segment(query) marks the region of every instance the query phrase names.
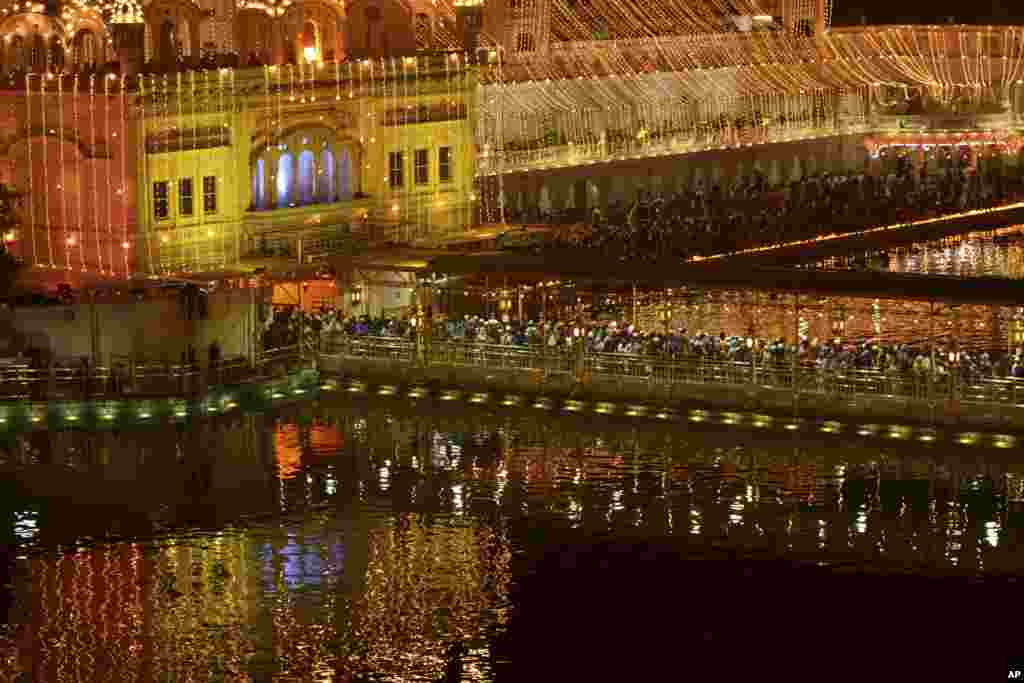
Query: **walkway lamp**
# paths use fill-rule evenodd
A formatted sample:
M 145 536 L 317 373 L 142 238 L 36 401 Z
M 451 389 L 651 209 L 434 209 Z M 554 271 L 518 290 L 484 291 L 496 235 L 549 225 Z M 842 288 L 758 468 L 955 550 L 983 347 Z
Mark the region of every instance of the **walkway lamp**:
M 357 285 L 352 288 L 351 293 L 351 303 L 354 309 L 360 306 L 362 302 L 362 287 Z
M 1009 344 L 1008 353 L 1013 354 L 1017 348 L 1024 346 L 1024 307 L 1019 307 L 1010 326 L 1009 339 Z
M 667 302 L 661 305 L 659 313 L 659 318 L 664 325 L 666 334 L 668 333 L 673 315 L 673 306 L 671 302 Z
M 841 341 L 844 335 L 846 320 L 846 315 L 845 308 L 841 306 L 833 310 L 833 314 L 831 328 L 833 338 L 837 341 Z

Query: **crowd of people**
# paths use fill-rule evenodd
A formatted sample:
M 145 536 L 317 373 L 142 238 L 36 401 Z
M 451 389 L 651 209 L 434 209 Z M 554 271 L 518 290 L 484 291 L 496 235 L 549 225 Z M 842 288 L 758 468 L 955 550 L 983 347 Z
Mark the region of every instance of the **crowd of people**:
M 789 184 L 773 184 L 759 172 L 730 184 L 706 183 L 700 179 L 688 191 L 659 194 L 642 191 L 633 202 L 613 204 L 585 215 L 553 217 L 536 209 L 512 216 L 513 221 L 578 219 L 588 225 L 584 231 L 562 233 L 555 241 L 561 246 L 584 247 L 615 255 L 624 260 L 686 259 L 814 238 L 1001 204 L 1024 195 L 1024 184 L 1017 174 L 1003 171 L 997 164 L 980 173 L 953 166 L 934 174 L 916 171 L 906 162 L 892 172 L 878 177 L 861 173 L 844 175 L 824 173 L 810 175 Z
M 312 311 L 304 311 L 296 307 L 282 306 L 277 308 L 266 318 L 262 335 L 263 350 L 270 350 L 294 347 L 298 345 L 300 337 L 304 335 L 307 349 L 321 349 L 324 341 L 339 336 L 398 337 L 412 339 L 414 330 L 409 318 L 401 319 L 366 316 L 355 316 L 345 317 L 342 312 L 332 306 L 324 306 Z
M 802 366 L 832 371 L 875 370 L 891 376 L 946 377 L 955 376 L 965 381 L 987 378 L 1024 378 L 1024 350 L 1007 353 L 993 349 L 957 349 L 947 341 L 932 348 L 924 341 L 913 343 L 884 343 L 874 340 L 823 340 L 802 338 L 797 345 L 791 340 L 758 338 L 682 330 L 656 331 L 642 330 L 631 324 L 611 322 L 591 323 L 553 321 L 501 321 L 473 316 L 458 319 L 435 320 L 430 324 L 429 342 L 454 342 L 540 349 L 555 354 L 577 352 L 635 355 L 668 360 L 700 359 L 747 364 L 754 362 L 758 367 L 788 369 L 795 360 Z M 313 313 L 281 312 L 274 316 L 275 323 L 297 335 L 304 328 L 312 346 L 325 350 L 341 349 L 346 341 L 369 337 L 383 337 L 415 341 L 417 328 L 411 319 L 346 317 L 336 310 L 326 308 Z

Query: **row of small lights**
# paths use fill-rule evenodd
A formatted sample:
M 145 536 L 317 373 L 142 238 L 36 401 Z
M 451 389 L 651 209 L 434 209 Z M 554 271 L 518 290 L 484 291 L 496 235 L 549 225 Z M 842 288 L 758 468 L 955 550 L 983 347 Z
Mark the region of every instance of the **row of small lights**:
M 486 405 L 495 401 L 506 408 L 532 408 L 548 412 L 552 411 L 584 415 L 590 413 L 605 416 L 619 414 L 634 418 L 651 418 L 668 423 L 683 421 L 734 426 L 748 423 L 755 428 L 764 429 L 779 426 L 788 431 L 797 431 L 817 425 L 820 432 L 828 434 L 839 434 L 848 428 L 842 422 L 834 421 L 815 422 L 799 419 L 785 419 L 763 414 L 747 414 L 725 411 L 720 412 L 698 409 L 679 411 L 668 408 L 655 408 L 641 404 L 619 404 L 612 402 L 587 402 L 570 399 L 558 400 L 540 397 L 530 400 L 518 395 L 510 394 L 495 396 L 485 392 L 466 392 L 454 389 L 444 389 L 435 394 L 439 400 L 447 402 L 462 400 L 475 405 Z M 861 424 L 849 427 L 858 436 L 929 443 L 937 441 L 938 435 L 934 429 L 924 427 L 915 429 L 904 425 Z M 372 389 L 366 382 L 352 380 L 343 389 L 350 394 L 372 394 L 383 397 L 404 397 L 415 400 L 430 397 L 431 391 L 421 386 L 414 386 L 406 390 L 394 385 L 381 385 Z M 988 435 L 975 432 L 963 432 L 955 436 L 954 442 L 965 446 L 988 445 L 1003 449 L 1013 448 L 1017 443 L 1017 437 L 1005 434 Z M 334 380 L 330 380 L 320 387 L 326 391 L 338 390 L 339 384 Z
M 120 417 L 128 419 L 132 418 L 144 422 L 154 418 L 154 412 L 149 402 L 142 402 L 136 406 L 134 411 L 129 408 L 120 408 L 116 405 L 105 407 L 97 411 L 98 418 L 104 423 L 111 423 Z M 205 402 L 205 406 L 199 409 L 198 413 L 209 415 L 228 413 L 239 406 L 233 396 L 227 395 L 218 399 Z M 273 401 L 279 401 L 290 396 L 303 396 L 307 390 L 301 387 L 289 389 L 274 388 L 265 390 L 265 396 Z M 62 414 L 63 421 L 71 426 L 82 421 L 83 411 L 68 407 Z M 173 416 L 179 420 L 189 417 L 190 412 L 185 402 L 173 402 Z M 44 420 L 45 408 L 34 412 L 29 419 L 30 424 L 41 424 Z M 12 423 L 7 414 L 0 414 L 0 429 Z
M 825 134 L 799 137 L 788 135 L 782 135 L 775 139 L 759 143 L 743 142 L 726 145 L 692 145 L 690 151 L 683 154 L 690 154 L 715 150 L 724 151 L 734 149 L 750 148 L 767 144 L 776 144 L 834 137 L 838 134 L 834 130 Z M 640 152 L 632 154 L 625 154 L 615 155 L 610 158 L 585 158 L 574 163 L 553 161 L 535 165 L 540 168 L 557 168 L 578 165 L 609 163 L 615 161 L 645 158 L 656 156 L 674 156 L 680 153 L 671 150 L 661 154 Z M 898 133 L 906 136 L 913 135 L 934 135 L 951 133 L 957 131 L 941 130 L 942 131 L 925 133 L 913 131 L 902 131 Z M 980 135 L 995 136 L 995 131 L 984 131 L 982 132 L 970 132 L 969 135 L 976 137 Z M 499 175 L 501 171 L 484 170 L 482 175 Z M 646 130 L 642 129 L 637 135 L 638 140 L 646 136 Z M 654 143 L 651 148 L 656 148 L 663 145 Z M 568 141 L 567 147 L 573 146 L 573 141 Z M 1017 80 L 1016 84 L 1023 84 L 1023 80 Z M 980 141 L 972 144 L 985 144 Z

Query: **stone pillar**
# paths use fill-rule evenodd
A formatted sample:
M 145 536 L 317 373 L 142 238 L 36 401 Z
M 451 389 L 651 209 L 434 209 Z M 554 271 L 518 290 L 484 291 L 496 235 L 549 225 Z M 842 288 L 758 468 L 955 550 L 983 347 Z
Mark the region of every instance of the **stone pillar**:
M 276 205 L 276 184 L 275 180 L 276 176 L 279 153 L 275 150 L 264 153 L 261 157 L 264 162 L 264 188 L 265 206 L 261 208 L 274 208 Z
M 598 206 L 603 212 L 610 202 L 611 194 L 611 178 L 604 176 L 599 176 L 595 181 L 598 193 L 597 202 Z
M 626 197 L 626 179 L 622 176 L 616 175 L 609 179 L 609 190 L 607 200 L 608 203 L 624 201 Z
M 719 172 L 719 184 L 724 187 L 731 187 L 736 177 L 738 169 L 738 161 L 735 153 L 722 152 L 718 162 Z
M 331 153 L 334 159 L 334 193 L 336 201 L 340 202 L 345 199 L 345 195 L 341 190 L 341 154 L 346 151 L 344 146 L 336 146 L 332 148 Z M 352 181 L 351 156 L 349 156 L 348 182 L 349 192 L 351 194 Z
M 190 65 L 194 68 L 198 67 L 200 62 L 201 48 L 201 38 L 199 22 L 194 20 L 189 22 L 190 59 L 189 60 Z
M 314 153 L 312 176 L 312 203 L 320 203 L 320 191 L 323 186 L 323 182 L 320 175 L 321 171 L 321 160 L 320 155 Z

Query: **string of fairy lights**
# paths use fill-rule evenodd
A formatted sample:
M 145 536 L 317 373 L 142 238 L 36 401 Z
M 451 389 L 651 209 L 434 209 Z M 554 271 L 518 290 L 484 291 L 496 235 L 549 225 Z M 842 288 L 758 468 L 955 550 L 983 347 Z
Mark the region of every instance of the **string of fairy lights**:
M 546 49 L 527 53 L 494 49 L 500 54 L 482 74 L 481 108 L 500 107 L 503 111 L 480 111 L 480 120 L 505 124 L 478 127 L 478 146 L 492 152 L 481 164 L 481 172 L 496 175 L 534 163 L 551 164 L 551 148 L 563 147 L 565 163 L 638 155 L 719 149 L 769 141 L 818 137 L 847 132 L 868 122 L 873 104 L 902 90 L 904 100 L 917 92 L 940 103 L 993 101 L 1006 105 L 1017 97 L 1024 56 L 1024 30 L 1018 27 L 892 27 L 842 30 L 807 36 L 798 31 L 725 32 L 709 23 L 706 16 L 691 16 L 671 3 L 650 9 L 643 22 L 634 15 L 635 3 L 594 0 L 552 13 L 552 37 L 574 38 L 575 42 L 554 42 Z M 586 40 L 598 17 L 615 17 L 618 34 L 607 40 Z M 817 9 L 804 2 L 797 13 L 812 19 Z M 678 28 L 671 35 L 661 31 L 670 19 Z M 831 7 L 825 2 L 825 25 Z
M 887 27 L 818 31 L 830 22 L 830 0 L 715 0 L 696 4 L 680 0 L 656 4 L 639 0 L 515 0 L 500 28 L 484 21 L 481 52 L 450 52 L 441 97 L 448 119 L 458 119 L 467 94 L 474 91 L 474 140 L 451 139 L 456 164 L 475 158 L 478 178 L 469 200 L 478 200 L 484 221 L 504 219 L 503 174 L 515 167 L 548 159 L 553 149 L 563 150 L 568 162 L 735 147 L 848 132 L 870 120 L 872 110 L 919 94 L 941 103 L 1013 102 L 1024 71 L 1024 29 L 1017 27 Z M 129 208 L 128 139 L 138 113 L 144 122 L 141 146 L 153 139 L 157 152 L 189 152 L 167 156 L 169 178 L 193 173 L 195 200 L 203 200 L 200 138 L 216 135 L 220 146 L 231 146 L 234 114 L 248 107 L 231 69 L 162 75 L 118 76 L 31 74 L 24 77 L 29 128 L 63 141 L 69 133 L 91 152 L 90 162 L 71 173 L 66 145 L 29 147 L 44 170 L 29 173 L 30 191 L 46 189 L 29 203 L 32 262 L 51 267 L 129 275 L 133 248 L 159 273 L 228 265 L 239 236 L 199 213 L 196 223 L 175 231 L 147 230 L 133 244 L 136 220 Z M 438 75 L 419 56 L 268 66 L 256 109 L 267 114 L 265 139 L 282 139 L 288 112 L 315 105 L 333 89 L 337 100 L 360 98 L 350 111 L 361 146 L 389 145 L 404 154 L 406 182 L 391 185 L 388 156 L 364 154 L 353 162 L 352 176 L 384 178 L 377 217 L 431 230 L 432 211 L 447 200 L 415 188 L 417 155 L 423 146 L 419 128 L 387 121 L 394 112 L 404 123 L 422 123 L 425 110 L 415 103 L 438 94 L 428 82 Z M 62 10 L 70 34 L 102 19 L 109 24 L 142 21 L 141 5 L 134 0 L 74 1 Z M 415 24 L 417 40 L 434 48 L 457 47 L 454 1 L 438 0 L 426 24 Z M 254 13 L 289 22 L 306 17 L 304 3 L 290 0 L 247 0 L 224 10 L 231 22 L 249 21 Z M 780 17 L 782 30 L 734 30 L 737 17 Z M 135 203 L 151 214 L 153 168 L 143 163 L 143 194 Z M 261 192 L 275 193 L 278 167 L 270 167 Z M 233 38 L 218 16 L 214 33 L 230 48 Z M 40 13 L 43 7 L 26 2 L 6 11 Z M 82 193 L 96 192 L 97 200 L 82 202 Z

